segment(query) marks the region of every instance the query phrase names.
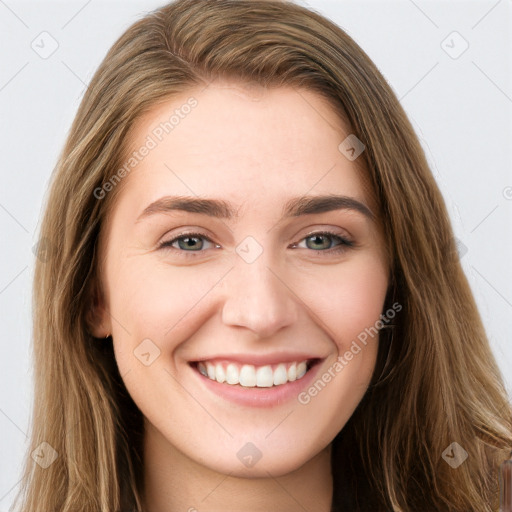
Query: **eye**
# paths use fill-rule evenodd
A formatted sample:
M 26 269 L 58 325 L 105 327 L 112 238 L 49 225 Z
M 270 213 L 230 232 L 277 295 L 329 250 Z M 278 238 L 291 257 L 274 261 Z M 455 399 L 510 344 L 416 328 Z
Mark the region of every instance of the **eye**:
M 330 255 L 340 253 L 355 245 L 353 242 L 337 234 L 326 231 L 322 231 L 309 234 L 297 244 L 292 244 L 292 248 L 306 248 L 318 253 L 327 253 L 324 255 Z M 170 240 L 159 243 L 158 249 L 168 249 L 182 253 L 192 253 L 183 255 L 193 257 L 193 253 L 200 253 L 209 248 L 221 248 L 208 237 L 202 233 L 194 232 L 189 233 L 182 233 Z M 205 246 L 205 242 L 211 246 Z
M 218 248 L 221 247 L 212 242 L 207 236 L 201 233 L 183 233 L 178 236 L 168 241 L 165 241 L 159 244 L 159 248 L 168 248 L 183 252 L 201 252 L 205 247 L 204 241 Z
M 297 244 L 295 244 L 291 247 L 304 247 L 300 245 L 304 242 L 305 244 L 305 248 L 314 250 L 316 252 L 321 252 L 330 254 L 343 252 L 349 248 L 355 246 L 353 242 L 337 234 L 326 231 L 322 231 L 309 234 Z

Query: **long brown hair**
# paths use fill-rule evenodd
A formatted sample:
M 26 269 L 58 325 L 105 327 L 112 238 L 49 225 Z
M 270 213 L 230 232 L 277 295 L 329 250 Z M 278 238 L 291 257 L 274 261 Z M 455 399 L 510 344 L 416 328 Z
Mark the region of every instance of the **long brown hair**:
M 98 199 L 98 192 L 119 170 L 126 157 L 128 135 L 135 121 L 153 105 L 220 77 L 267 87 L 289 86 L 311 90 L 330 100 L 344 125 L 364 143 L 364 176 L 377 200 L 393 271 L 388 300 L 403 306 L 388 341 L 383 336 L 371 385 L 348 423 L 333 441 L 334 506 L 356 511 L 495 511 L 498 507 L 498 467 L 512 447 L 512 413 L 505 389 L 459 259 L 446 208 L 413 128 L 391 88 L 366 54 L 343 30 L 319 14 L 291 2 L 259 0 L 179 0 L 145 16 L 126 31 L 108 52 L 87 89 L 52 177 L 40 234 L 45 251 L 36 263 L 34 287 L 34 334 L 35 388 L 29 454 L 42 447 L 56 459 L 45 468 L 28 455 L 18 502 L 21 512 L 104 512 L 141 510 L 144 503 L 142 437 L 142 416 L 127 392 L 117 369 L 111 343 L 94 339 L 87 329 L 87 312 L 91 306 L 91 288 L 100 286 L 96 250 L 99 234 L 120 187 Z M 468 453 L 467 459 L 455 470 L 441 456 L 454 441 Z

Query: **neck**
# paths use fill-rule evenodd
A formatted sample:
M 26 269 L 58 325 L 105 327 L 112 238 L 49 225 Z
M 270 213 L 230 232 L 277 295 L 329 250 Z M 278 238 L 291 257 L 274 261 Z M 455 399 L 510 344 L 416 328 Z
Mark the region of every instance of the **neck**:
M 270 510 L 278 510 L 282 512 L 290 512 L 298 510 L 314 510 L 318 512 L 330 512 L 332 499 L 333 483 L 330 464 L 331 444 L 299 468 L 283 476 L 274 477 L 269 473 L 269 478 L 246 478 L 222 474 L 191 459 L 173 446 L 162 436 L 160 432 L 146 422 L 146 428 L 144 438 L 144 460 L 145 512 L 223 512 L 235 510 L 244 510 L 244 512 L 262 512 Z

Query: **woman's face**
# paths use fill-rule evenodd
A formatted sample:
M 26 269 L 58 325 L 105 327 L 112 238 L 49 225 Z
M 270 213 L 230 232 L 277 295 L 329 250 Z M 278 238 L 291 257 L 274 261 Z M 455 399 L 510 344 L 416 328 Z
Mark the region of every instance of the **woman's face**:
M 285 87 L 264 91 L 227 82 L 217 82 L 202 90 L 198 88 L 155 107 L 136 123 L 130 140 L 133 153 L 127 156 L 122 188 L 104 229 L 102 241 L 103 300 L 97 332 L 112 333 L 116 359 L 127 390 L 145 417 L 146 437 L 163 450 L 179 454 L 213 470 L 243 476 L 278 476 L 298 468 L 328 446 L 356 409 L 370 383 L 378 348 L 377 337 L 366 336 L 366 345 L 357 338 L 379 320 L 389 280 L 384 248 L 353 152 L 337 148 L 348 135 L 331 106 L 315 93 Z M 325 195 L 341 198 L 329 201 L 317 199 Z

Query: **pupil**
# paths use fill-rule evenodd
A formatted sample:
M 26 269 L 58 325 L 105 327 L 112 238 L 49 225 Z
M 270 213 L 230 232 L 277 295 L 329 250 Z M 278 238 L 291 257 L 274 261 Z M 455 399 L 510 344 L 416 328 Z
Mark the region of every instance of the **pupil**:
M 315 244 L 317 243 L 321 245 L 322 245 L 322 238 L 325 242 L 326 238 L 326 237 L 322 235 L 315 235 L 313 238 Z M 325 246 L 325 243 L 324 244 Z
M 198 238 L 196 237 L 188 237 L 184 239 L 183 240 L 188 248 L 193 248 L 194 250 L 194 244 L 197 242 Z

